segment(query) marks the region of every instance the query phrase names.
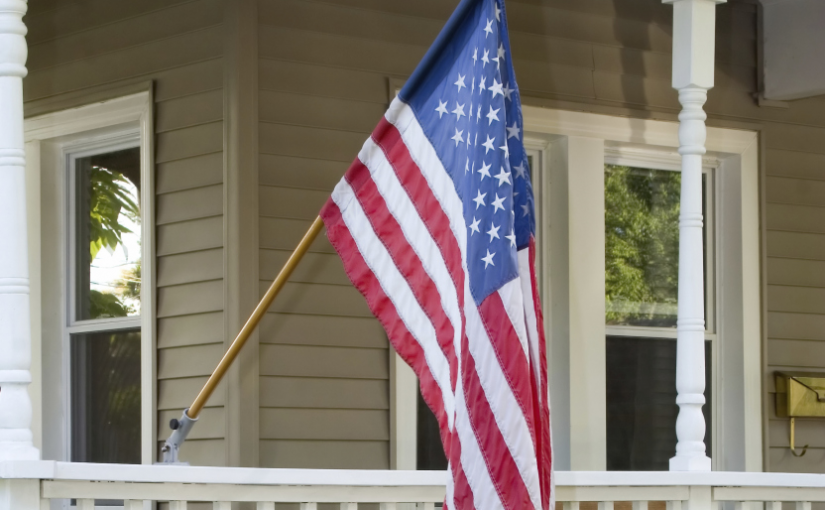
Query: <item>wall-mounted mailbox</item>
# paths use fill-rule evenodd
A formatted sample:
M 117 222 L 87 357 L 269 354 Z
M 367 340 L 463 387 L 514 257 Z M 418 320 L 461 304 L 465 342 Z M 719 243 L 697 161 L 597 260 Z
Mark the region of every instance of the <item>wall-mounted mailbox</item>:
M 795 417 L 825 417 L 825 373 L 795 372 L 775 372 L 776 398 L 776 412 L 779 417 L 786 417 L 790 419 L 790 449 L 794 456 L 801 457 L 806 453 L 808 445 L 803 446 L 802 453 L 795 452 Z

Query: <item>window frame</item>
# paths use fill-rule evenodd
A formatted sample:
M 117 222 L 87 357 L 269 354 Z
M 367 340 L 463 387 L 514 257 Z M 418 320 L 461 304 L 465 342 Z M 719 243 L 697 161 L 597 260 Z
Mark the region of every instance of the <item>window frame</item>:
M 71 460 L 70 377 L 70 334 L 140 328 L 141 334 L 141 463 L 149 464 L 155 461 L 156 413 L 156 310 L 154 160 L 153 139 L 153 101 L 150 83 L 146 91 L 88 105 L 25 119 L 25 130 L 29 263 L 33 291 L 30 297 L 32 318 L 33 426 L 36 446 L 42 450 L 45 459 Z M 71 177 L 71 156 L 112 150 L 140 146 L 141 164 L 141 314 L 137 317 L 76 321 L 70 303 L 75 269 L 73 257 L 70 253 L 74 213 L 67 214 L 73 201 L 74 186 Z M 47 294 L 59 292 L 59 298 L 52 298 Z
M 590 274 L 604 274 L 604 161 L 615 151 L 623 152 L 633 162 L 643 159 L 661 164 L 662 156 L 677 158 L 679 123 L 532 107 L 523 107 L 525 148 L 540 155 L 540 164 L 533 171 L 536 200 L 541 293 L 548 346 L 556 466 L 560 469 L 605 470 L 606 464 L 605 340 L 609 330 L 604 323 L 604 278 L 599 282 Z M 724 227 L 715 229 L 713 262 L 718 300 L 710 305 L 715 324 L 714 336 L 732 340 L 721 349 L 715 340 L 712 373 L 714 384 L 712 457 L 715 470 L 762 470 L 761 352 L 762 342 L 758 142 L 757 132 L 708 127 L 706 165 L 713 166 L 714 196 L 708 203 L 720 223 L 723 219 L 738 225 L 724 240 L 720 234 Z M 583 324 L 582 317 L 601 317 L 601 325 Z M 601 256 L 587 262 L 586 250 L 601 252 Z M 738 426 L 740 438 L 734 437 Z

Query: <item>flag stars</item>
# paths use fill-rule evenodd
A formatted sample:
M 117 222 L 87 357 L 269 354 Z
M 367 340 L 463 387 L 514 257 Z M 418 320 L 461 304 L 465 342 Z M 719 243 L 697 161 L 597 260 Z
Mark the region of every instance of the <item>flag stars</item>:
M 487 251 L 486 249 L 486 256 L 481 258 L 482 262 L 483 260 L 485 264 L 485 269 L 490 265 L 491 265 L 495 266 L 493 259 L 495 252 L 491 254 L 488 249 Z
M 523 162 L 518 165 L 518 166 L 512 168 L 516 171 L 516 173 L 518 178 L 522 178 L 522 179 L 526 178 L 526 167 L 525 167 Z
M 456 107 L 451 113 L 455 114 L 457 118 L 456 121 L 460 120 L 460 117 L 465 116 L 467 115 L 464 112 L 464 104 L 460 104 L 460 106 L 456 101 Z
M 510 180 L 511 173 L 509 172 L 505 172 L 504 168 L 502 166 L 500 171 L 501 172 L 494 177 L 499 180 L 499 184 L 498 182 L 499 187 L 503 185 L 506 181 L 506 183 L 511 185 L 512 184 Z
M 489 91 L 492 93 L 494 99 L 497 94 L 504 95 L 503 93 L 502 84 L 500 83 L 494 78 L 493 84 L 489 87 Z
M 516 121 L 514 121 L 513 125 L 510 127 L 506 127 L 508 135 L 507 137 L 508 139 L 514 137 L 518 140 L 520 135 L 520 129 L 518 126 Z
M 485 153 L 486 155 L 489 151 L 494 149 L 493 142 L 494 144 L 495 138 L 491 138 L 488 134 L 487 136 L 487 140 L 482 145 L 486 148 Z
M 485 206 L 484 198 L 486 197 L 486 193 L 482 194 L 479 189 L 477 192 L 477 197 L 472 201 L 476 203 L 476 209 L 477 209 L 481 206 Z
M 501 11 L 497 2 L 495 5 L 495 11 L 496 19 L 499 23 L 500 21 L 500 15 Z
M 523 213 L 523 217 L 525 217 L 529 216 L 530 212 L 530 208 L 528 204 L 521 204 L 521 206 Z
M 474 217 L 472 223 L 469 228 L 470 228 L 471 232 L 471 238 L 474 233 L 480 233 L 479 224 L 480 224 L 480 220 L 479 220 Z
M 485 48 L 484 53 L 481 59 L 483 63 L 483 67 L 486 67 L 486 63 L 490 63 L 489 54 L 489 50 L 486 50 Z
M 455 141 L 456 143 L 456 147 L 457 147 L 459 143 L 463 143 L 464 141 L 463 134 L 463 130 L 459 131 L 456 127 L 455 129 L 455 134 L 451 139 Z
M 494 120 L 499 121 L 498 115 L 497 115 L 501 108 L 497 109 L 493 109 L 490 105 L 488 114 L 485 116 L 487 117 L 489 121 L 488 125 L 491 125 Z
M 439 113 L 439 119 L 441 119 L 443 114 L 448 113 L 449 113 L 446 107 L 447 106 L 447 102 L 445 101 L 443 102 L 439 100 L 439 106 L 434 110 Z
M 473 57 L 472 57 L 474 65 L 477 63 L 478 57 L 478 48 L 475 48 L 474 50 Z
M 513 101 L 512 100 L 511 96 L 515 89 L 511 89 L 508 84 L 505 84 L 503 90 L 504 95 L 505 99 Z
M 504 210 L 504 208 L 503 203 L 507 196 L 503 197 L 499 197 L 496 192 L 496 197 L 492 204 L 494 208 L 494 214 L 499 209 Z
M 505 58 L 506 53 L 502 43 L 500 43 L 497 52 L 497 58 L 504 60 Z
M 457 81 L 453 84 L 458 87 L 458 91 L 459 93 L 462 87 L 466 88 L 465 81 L 465 79 L 466 75 L 461 75 L 459 72 Z
M 466 160 L 465 167 L 465 174 L 469 172 L 469 156 Z M 469 137 L 468 138 L 469 140 Z
M 492 242 L 494 238 L 496 239 L 500 239 L 499 233 L 500 227 L 498 227 L 493 224 L 491 224 L 491 226 L 490 230 L 486 232 L 490 237 L 490 242 Z
M 479 93 L 481 94 L 483 90 L 485 90 L 487 89 L 486 84 L 486 77 L 484 76 L 482 76 L 480 80 L 479 87 Z
M 491 167 L 491 165 L 489 165 L 483 162 L 483 166 L 480 168 L 478 172 L 481 176 L 480 181 L 483 181 L 484 177 L 492 178 L 490 173 L 489 171 Z
M 509 240 L 511 244 L 512 247 L 516 247 L 516 237 L 513 231 L 510 234 L 505 236 L 505 238 Z
M 493 31 L 492 27 L 493 21 L 492 19 L 488 19 L 486 27 L 484 28 L 485 36 L 485 40 Z
M 481 105 L 478 105 L 476 116 L 477 123 L 478 121 L 479 123 L 481 116 Z
M 504 151 L 504 157 L 507 158 L 509 157 L 509 148 L 506 142 L 500 147 L 498 147 Z

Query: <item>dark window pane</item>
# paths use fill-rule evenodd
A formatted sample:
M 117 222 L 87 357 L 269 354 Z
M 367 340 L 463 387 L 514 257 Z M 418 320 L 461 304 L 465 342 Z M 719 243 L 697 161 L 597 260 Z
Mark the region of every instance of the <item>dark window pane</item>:
M 438 423 L 436 418 L 424 400 L 419 389 L 418 393 L 417 414 L 417 469 L 422 470 L 447 470 L 447 461 L 441 442 Z
M 141 409 L 140 360 L 141 336 L 139 331 L 118 331 L 71 335 L 71 461 L 76 462 L 121 463 L 141 463 Z
M 608 336 L 606 347 L 607 371 L 607 470 L 664 471 L 669 470 L 669 459 L 675 455 L 676 438 L 675 427 L 678 408 L 675 402 L 676 341 L 671 339 L 658 339 Z M 711 377 L 711 342 L 705 342 L 706 381 L 704 414 L 706 426 L 705 440 L 709 456 L 711 449 Z
M 132 148 L 75 159 L 75 268 L 76 320 L 132 316 L 140 314 L 141 223 L 140 214 L 140 148 Z

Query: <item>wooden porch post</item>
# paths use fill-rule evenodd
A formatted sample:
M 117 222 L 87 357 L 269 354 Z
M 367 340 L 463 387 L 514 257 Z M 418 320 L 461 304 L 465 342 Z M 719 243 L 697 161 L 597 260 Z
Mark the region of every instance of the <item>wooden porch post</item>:
M 31 430 L 32 408 L 27 388 L 30 381 L 31 346 L 27 249 L 26 203 L 22 78 L 27 74 L 25 63 L 27 57 L 26 28 L 22 20 L 28 5 L 24 0 L 0 0 L 0 460 L 37 460 L 40 452 L 33 447 Z
M 704 441 L 705 423 L 702 411 L 705 387 L 704 338 L 705 327 L 704 314 L 703 227 L 702 204 L 702 158 L 705 153 L 706 128 L 703 107 L 714 79 L 715 5 L 726 0 L 662 0 L 674 5 L 672 85 L 679 93 L 679 100 L 683 108 L 680 114 L 679 140 L 682 159 L 678 292 L 677 352 L 676 382 L 679 411 L 676 426 L 677 441 L 676 454 L 670 461 L 670 471 L 710 471 L 712 461 L 707 455 Z

